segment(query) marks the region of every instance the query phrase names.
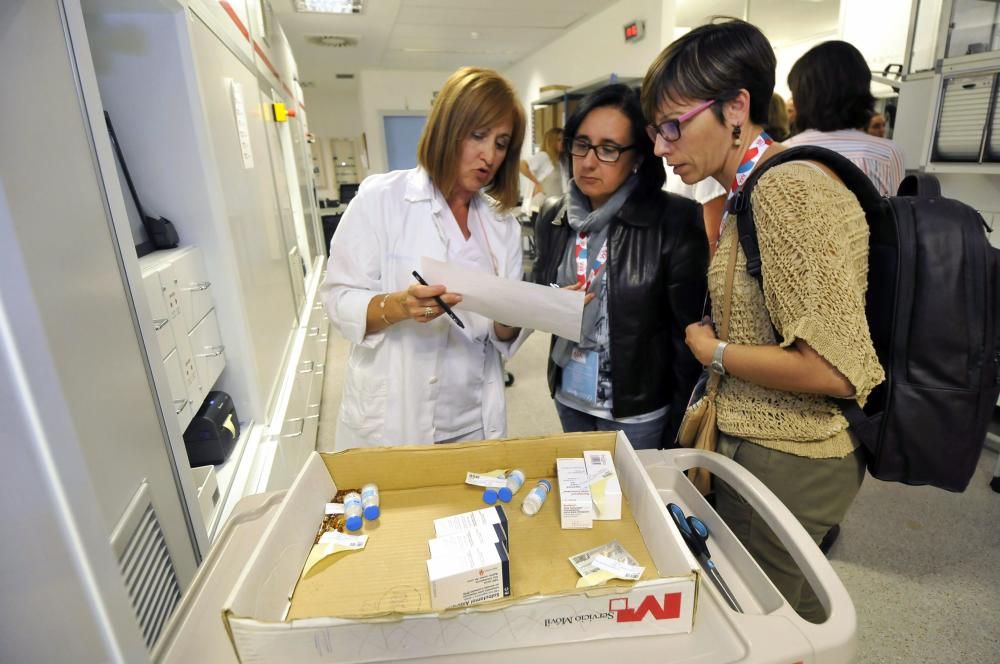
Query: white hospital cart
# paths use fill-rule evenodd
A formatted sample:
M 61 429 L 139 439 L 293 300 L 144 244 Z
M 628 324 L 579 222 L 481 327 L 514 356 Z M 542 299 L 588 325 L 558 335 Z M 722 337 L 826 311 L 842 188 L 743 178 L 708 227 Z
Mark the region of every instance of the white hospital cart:
M 637 451 L 664 503 L 675 502 L 688 514 L 695 514 L 709 527 L 711 555 L 745 613 L 732 611 L 715 586 L 702 575 L 692 633 L 684 634 L 599 640 L 455 655 L 405 661 L 463 664 L 529 662 L 597 662 L 613 664 L 649 662 L 723 664 L 731 662 L 836 663 L 851 661 L 855 646 L 856 612 L 847 591 L 824 556 L 789 511 L 760 481 L 734 462 L 720 455 L 696 450 Z M 239 664 L 223 624 L 220 611 L 251 551 L 279 507 L 285 492 L 248 496 L 236 507 L 153 653 L 154 662 Z M 792 554 L 830 616 L 825 623 L 812 624 L 799 618 L 701 495 L 687 479 L 684 470 L 702 465 L 736 489 L 770 525 Z

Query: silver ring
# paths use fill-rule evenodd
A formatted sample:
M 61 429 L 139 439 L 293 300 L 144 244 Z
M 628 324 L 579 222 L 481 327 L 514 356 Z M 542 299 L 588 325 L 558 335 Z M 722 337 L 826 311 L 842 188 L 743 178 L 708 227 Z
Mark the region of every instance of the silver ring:
M 425 319 L 430 319 L 434 313 L 432 308 L 428 306 L 429 307 L 425 307 L 424 311 L 424 315 Z

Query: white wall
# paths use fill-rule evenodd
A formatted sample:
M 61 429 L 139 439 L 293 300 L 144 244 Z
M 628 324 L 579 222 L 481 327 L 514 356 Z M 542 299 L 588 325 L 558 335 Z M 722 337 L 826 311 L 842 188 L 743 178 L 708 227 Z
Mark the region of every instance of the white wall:
M 433 71 L 367 70 L 361 72 L 359 84 L 359 104 L 363 128 L 367 141 L 369 165 L 368 173 L 385 173 L 387 160 L 381 114 L 429 112 L 434 95 L 452 72 Z
M 308 88 L 304 91 L 310 131 L 319 138 L 347 137 L 359 139 L 363 130 L 358 94 L 356 90 L 337 90 Z
M 548 45 L 509 67 L 504 73 L 512 82 L 526 108 L 540 97 L 539 87 L 555 84 L 579 86 L 616 73 L 620 77 L 643 77 L 648 67 L 665 44 L 662 34 L 673 36 L 674 0 L 620 0 L 608 8 L 588 18 Z M 645 20 L 646 28 L 645 38 L 637 43 L 625 44 L 622 27 L 631 20 Z M 530 140 L 526 140 L 522 153 L 530 155 Z

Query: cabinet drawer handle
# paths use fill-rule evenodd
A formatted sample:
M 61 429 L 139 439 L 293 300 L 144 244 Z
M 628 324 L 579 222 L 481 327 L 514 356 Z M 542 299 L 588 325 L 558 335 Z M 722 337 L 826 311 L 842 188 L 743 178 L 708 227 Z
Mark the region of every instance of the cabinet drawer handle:
M 165 318 L 161 319 L 154 319 L 153 322 L 154 327 L 154 331 L 160 331 L 169 323 L 169 319 Z
M 308 368 L 303 368 L 297 372 L 300 374 L 304 374 L 313 372 L 316 366 L 314 361 L 310 360 L 302 363 L 302 366 L 304 367 L 308 364 Z
M 279 437 L 284 438 L 293 438 L 302 436 L 304 432 L 305 426 L 305 418 L 301 417 L 287 419 L 285 423 L 292 423 L 297 422 L 301 423 L 301 425 L 298 432 L 290 434 L 283 434 Z
M 306 336 L 310 337 L 314 337 L 318 336 L 320 329 L 319 325 L 314 327 L 312 327 L 308 328 Z
M 200 358 L 208 358 L 217 357 L 223 354 L 225 350 L 224 344 L 219 346 L 205 346 L 204 348 L 211 352 L 198 354 L 196 356 Z
M 175 415 L 179 415 L 191 402 L 190 399 L 174 399 L 173 403 L 175 407 Z
M 305 419 L 309 420 L 316 419 L 317 419 L 321 416 L 318 414 L 314 414 L 316 415 L 311 415 L 306 417 Z
M 204 291 L 211 287 L 211 281 L 205 281 L 203 282 L 196 282 L 182 289 L 183 290 L 189 292 Z

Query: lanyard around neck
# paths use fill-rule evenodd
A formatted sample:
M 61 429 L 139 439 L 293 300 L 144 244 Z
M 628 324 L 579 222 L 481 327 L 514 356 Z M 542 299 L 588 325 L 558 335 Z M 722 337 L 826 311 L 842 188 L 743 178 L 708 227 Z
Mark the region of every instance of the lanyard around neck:
M 744 154 L 735 174 L 728 193 L 722 217 L 720 232 L 724 229 L 729 212 L 731 202 L 740 188 L 747 180 L 766 150 L 773 142 L 766 132 L 762 133 L 753 141 Z
M 577 283 L 583 286 L 585 291 L 588 289 L 602 266 L 606 262 L 608 253 L 607 246 L 607 237 L 604 241 L 599 251 L 589 276 L 587 276 L 587 262 L 588 258 L 587 245 L 587 232 L 581 232 L 577 234 L 575 252 L 575 256 Z

